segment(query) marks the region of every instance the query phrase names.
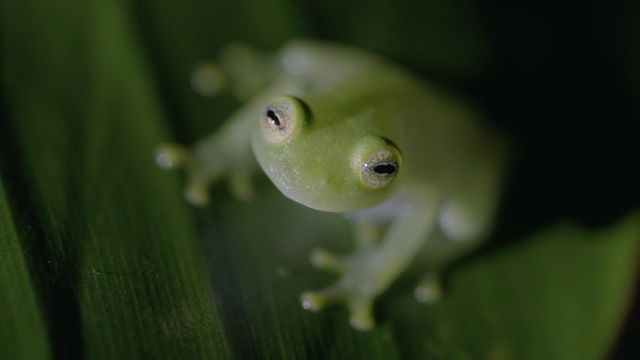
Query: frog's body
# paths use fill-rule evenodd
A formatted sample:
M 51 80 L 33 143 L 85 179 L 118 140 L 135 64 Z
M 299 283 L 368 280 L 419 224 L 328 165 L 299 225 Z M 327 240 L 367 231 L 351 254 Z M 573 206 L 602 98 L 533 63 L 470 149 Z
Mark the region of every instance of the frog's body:
M 374 326 L 371 311 L 373 301 L 421 251 L 425 251 L 425 281 L 415 294 L 423 301 L 433 301 L 439 296 L 438 275 L 447 264 L 476 247 L 490 228 L 501 185 L 506 157 L 506 141 L 485 126 L 469 108 L 451 97 L 420 82 L 413 76 L 371 54 L 347 47 L 299 40 L 290 44 L 273 57 L 261 57 L 235 49 L 223 63 L 241 95 L 251 92 L 252 83 L 266 85 L 214 135 L 195 145 L 192 157 L 174 147 L 165 147 L 158 158 L 173 165 L 183 161 L 188 161 L 191 176 L 186 196 L 194 203 L 207 203 L 206 186 L 225 174 L 230 176 L 232 189 L 241 197 L 250 195 L 249 179 L 256 168 L 249 146 L 266 174 L 287 197 L 314 209 L 345 213 L 355 223 L 358 251 L 343 259 L 323 250 L 315 251 L 311 259 L 317 267 L 340 272 L 342 276 L 336 284 L 324 290 L 303 294 L 303 305 L 309 309 L 318 309 L 331 302 L 346 302 L 350 309 L 352 325 L 364 329 Z M 243 75 L 258 72 L 258 78 L 246 80 Z

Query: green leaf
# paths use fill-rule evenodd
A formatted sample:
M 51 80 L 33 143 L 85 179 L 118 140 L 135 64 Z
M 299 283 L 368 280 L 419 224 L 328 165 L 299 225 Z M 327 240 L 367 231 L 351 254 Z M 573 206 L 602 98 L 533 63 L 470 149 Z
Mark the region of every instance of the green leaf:
M 11 216 L 6 199 L 4 188 L 0 181 L 0 322 L 0 359 L 50 359 L 50 348 L 45 323 L 35 289 L 32 282 L 28 263 Z
M 52 303 L 49 312 L 51 334 L 57 356 L 78 356 L 84 354 L 93 358 L 190 358 L 224 356 L 227 352 L 225 335 L 220 328 L 213 290 L 207 277 L 196 226 L 180 194 L 179 183 L 156 168 L 151 154 L 166 132 L 161 126 L 162 111 L 123 2 L 78 2 L 69 7 L 44 1 L 32 8 L 10 3 L 11 16 L 3 17 L 3 25 L 12 31 L 4 31 L 9 55 L 5 63 L 5 89 L 11 102 L 12 136 L 5 139 L 15 142 L 24 174 L 23 188 L 34 200 L 32 204 L 18 204 L 30 213 L 32 222 L 42 228 L 43 237 L 35 239 L 44 250 L 35 256 L 47 258 L 43 268 L 52 289 L 43 301 Z
M 407 346 L 417 346 L 417 351 L 430 353 L 440 358 L 533 359 L 599 359 L 606 358 L 614 343 L 634 289 L 640 251 L 640 213 L 635 212 L 614 225 L 598 230 L 585 229 L 573 224 L 557 224 L 529 237 L 514 245 L 465 264 L 451 275 L 450 288 L 446 300 L 430 308 L 417 306 L 407 297 L 391 301 L 386 307 L 390 318 L 399 320 L 399 327 L 412 330 L 405 336 Z M 416 317 L 424 320 L 415 323 Z

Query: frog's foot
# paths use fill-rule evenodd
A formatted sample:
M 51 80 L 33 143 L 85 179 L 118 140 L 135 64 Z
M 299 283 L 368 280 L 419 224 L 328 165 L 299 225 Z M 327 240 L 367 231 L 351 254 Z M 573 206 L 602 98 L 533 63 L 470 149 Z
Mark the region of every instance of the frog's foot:
M 323 290 L 317 291 L 310 291 L 304 292 L 301 296 L 302 304 L 303 308 L 312 311 L 319 311 L 331 304 L 345 302 L 350 312 L 350 324 L 355 328 L 359 330 L 371 330 L 375 325 L 375 321 L 372 313 L 373 297 L 352 295 L 349 289 L 341 287 L 339 283 Z
M 191 87 L 198 95 L 209 97 L 217 95 L 228 89 L 237 97 L 242 100 L 247 100 L 254 96 L 277 76 L 278 65 L 273 57 L 243 44 L 233 44 L 226 47 L 222 52 L 218 63 L 208 62 L 203 62 L 195 66 L 191 76 Z
M 353 327 L 360 330 L 367 330 L 375 327 L 375 321 L 372 313 L 373 303 L 380 289 L 381 281 L 371 267 L 373 258 L 370 253 L 360 252 L 352 256 L 341 257 L 323 249 L 319 249 L 312 252 L 311 261 L 315 267 L 332 272 L 342 274 L 341 278 L 334 284 L 322 290 L 304 292 L 301 296 L 303 308 L 313 311 L 318 311 L 332 304 L 345 303 L 350 313 L 350 322 Z
M 230 89 L 235 96 L 242 100 L 250 99 L 274 79 L 277 74 L 278 66 L 275 58 L 268 54 L 263 53 L 252 47 L 240 43 L 236 43 L 227 46 L 222 52 L 219 61 L 220 65 L 227 77 Z
M 163 144 L 158 147 L 155 152 L 156 156 L 156 162 L 159 167 L 163 169 L 175 169 L 184 166 L 185 163 L 191 161 L 192 156 L 190 152 L 185 148 L 181 146 L 173 144 Z
M 198 170 L 192 152 L 181 146 L 173 144 L 166 144 L 159 146 L 156 150 L 156 162 L 159 167 L 165 169 L 171 169 L 186 168 L 188 177 L 188 182 L 185 188 L 184 195 L 187 201 L 193 205 L 202 207 L 207 205 L 210 201 L 208 189 L 208 181 L 201 175 L 201 171 Z
M 443 290 L 441 276 L 437 273 L 429 273 L 424 276 L 422 280 L 414 290 L 414 298 L 418 301 L 422 303 L 431 304 L 438 302 L 442 298 L 443 294 Z

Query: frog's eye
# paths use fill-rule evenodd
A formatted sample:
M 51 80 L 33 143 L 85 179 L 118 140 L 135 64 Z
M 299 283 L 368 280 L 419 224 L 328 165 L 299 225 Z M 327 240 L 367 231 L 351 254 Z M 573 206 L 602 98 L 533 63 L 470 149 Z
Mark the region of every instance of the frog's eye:
M 365 158 L 361 166 L 360 173 L 361 182 L 366 186 L 373 189 L 380 189 L 390 184 L 396 177 L 400 169 L 401 163 L 401 156 L 398 150 L 391 145 L 387 145 L 387 146 L 371 151 Z
M 263 134 L 265 139 L 272 143 L 282 143 L 289 139 L 296 130 L 303 125 L 307 110 L 307 106 L 301 100 L 291 96 L 281 96 L 270 101 L 263 113 L 260 120 Z

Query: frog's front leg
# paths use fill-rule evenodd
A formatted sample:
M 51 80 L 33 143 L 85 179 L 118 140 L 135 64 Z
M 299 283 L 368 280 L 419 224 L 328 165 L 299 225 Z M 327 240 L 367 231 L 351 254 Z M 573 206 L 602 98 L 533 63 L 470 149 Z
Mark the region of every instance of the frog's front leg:
M 302 304 L 305 309 L 316 311 L 325 307 L 330 304 L 344 302 L 350 311 L 350 322 L 354 328 L 364 330 L 372 328 L 376 323 L 372 315 L 373 302 L 378 295 L 385 291 L 388 287 L 408 265 L 418 252 L 433 230 L 437 222 L 437 203 L 432 196 L 418 197 L 414 201 L 403 206 L 389 227 L 380 244 L 376 246 L 363 245 L 354 253 L 343 258 L 324 252 L 318 259 L 318 253 L 313 254 L 317 257 L 312 260 L 316 266 L 324 269 L 342 273 L 340 279 L 329 287 L 322 290 L 302 293 Z
M 355 243 L 357 252 L 366 252 L 371 250 L 379 243 L 383 236 L 385 227 L 379 222 L 371 219 L 352 219 L 355 230 Z M 344 274 L 346 262 L 344 258 L 329 251 L 323 248 L 319 248 L 312 251 L 310 258 L 312 263 L 316 268 L 339 274 Z
M 185 198 L 191 203 L 198 206 L 206 206 L 209 202 L 208 188 L 214 182 L 223 178 L 227 178 L 231 189 L 235 196 L 242 199 L 250 198 L 252 194 L 251 179 L 253 175 L 258 169 L 258 165 L 252 152 L 250 142 L 252 126 L 260 117 L 265 106 L 271 98 L 283 93 L 296 95 L 302 92 L 303 85 L 297 79 L 288 77 L 278 81 L 255 97 L 229 118 L 218 131 L 198 142 L 192 147 L 188 149 L 174 144 L 161 145 L 156 152 L 156 161 L 160 167 L 167 169 L 185 168 L 187 175 L 187 184 L 185 190 Z

